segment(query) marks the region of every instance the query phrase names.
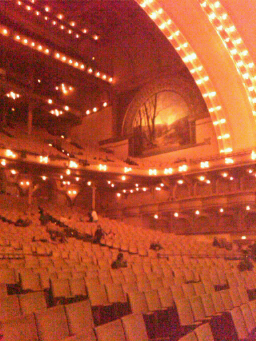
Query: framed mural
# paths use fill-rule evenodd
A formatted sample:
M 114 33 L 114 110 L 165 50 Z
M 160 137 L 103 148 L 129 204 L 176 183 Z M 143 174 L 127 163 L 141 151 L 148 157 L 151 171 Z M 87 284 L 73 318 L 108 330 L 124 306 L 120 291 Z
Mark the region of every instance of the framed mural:
M 194 121 L 189 121 L 190 112 L 189 107 L 181 95 L 173 91 L 165 90 L 154 94 L 145 101 L 141 106 L 134 117 L 133 123 L 132 144 L 133 156 L 144 156 L 160 154 L 167 150 L 174 150 L 195 143 L 195 126 Z

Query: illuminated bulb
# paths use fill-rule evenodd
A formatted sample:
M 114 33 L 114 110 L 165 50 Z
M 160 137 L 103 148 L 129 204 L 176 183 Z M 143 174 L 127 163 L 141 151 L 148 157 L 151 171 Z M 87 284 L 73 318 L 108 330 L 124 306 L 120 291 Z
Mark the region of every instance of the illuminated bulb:
M 67 181 L 67 185 L 70 185 L 70 181 Z
M 88 73 L 92 73 L 93 72 L 92 68 L 89 68 L 88 71 Z
M 42 178 L 44 181 L 48 178 L 46 176 L 42 176 Z
M 139 191 L 139 188 L 136 188 L 136 191 Z
M 209 162 L 207 161 L 203 162 L 201 162 L 200 165 L 201 168 L 209 168 Z
M 42 46 L 40 44 L 38 47 L 38 50 L 42 50 Z
M 227 174 L 226 172 L 222 174 L 223 177 L 227 177 L 228 176 L 228 172 Z
M 126 176 L 122 176 L 122 180 L 125 181 L 126 180 Z
M 77 67 L 79 66 L 79 63 L 77 62 L 76 61 L 74 65 Z
M 154 216 L 155 219 L 158 219 L 159 217 L 156 213 Z
M 186 165 L 181 165 L 183 166 L 179 166 L 179 172 L 184 172 L 188 170 L 188 166 Z
M 66 61 L 67 58 L 64 56 L 62 58 L 63 61 Z
M 234 178 L 232 177 L 230 177 L 230 179 L 232 182 Z
M 182 180 L 178 180 L 177 183 L 179 184 L 183 184 L 185 182 Z
M 3 34 L 6 35 L 8 34 L 8 30 L 7 29 L 3 29 Z
M 11 174 L 15 175 L 17 173 L 16 170 L 12 169 L 11 172 Z
M 23 186 L 24 184 L 23 180 L 21 183 L 20 181 L 20 185 Z
M 98 78 L 100 76 L 100 72 L 97 72 L 96 75 Z
M 200 176 L 199 179 L 200 181 L 204 181 L 205 180 L 205 176 Z
M 241 238 L 242 240 L 246 240 L 248 238 L 246 236 L 242 236 Z
M 121 194 L 119 193 L 117 193 L 117 197 L 121 197 Z
M 94 40 L 98 40 L 99 38 L 99 36 L 95 35 L 93 37 Z
M 83 33 L 87 33 L 87 29 L 83 29 Z
M 30 184 L 30 182 L 28 181 L 26 181 L 26 185 L 29 186 Z
M 49 49 L 46 49 L 45 52 L 47 54 L 49 54 Z
M 165 168 L 164 170 L 164 174 L 168 175 L 166 174 L 172 174 L 173 170 L 172 168 Z
M 206 183 L 209 184 L 212 182 L 208 179 L 207 181 L 206 179 Z
M 249 205 L 247 206 L 246 207 L 247 212 L 249 209 L 250 211 L 250 206 Z
M 61 14 L 58 14 L 57 17 L 61 20 L 65 17 Z
M 133 193 L 135 191 L 131 190 L 130 189 L 130 193 Z
M 123 193 L 126 193 L 126 190 L 124 188 Z
M 234 162 L 235 161 L 231 158 L 225 158 L 225 163 L 228 164 L 233 164 Z
M 63 175 L 62 176 L 61 174 L 60 179 L 63 179 Z
M 52 21 L 52 24 L 55 25 L 57 24 L 56 21 Z
M 92 181 L 88 181 L 87 184 L 89 186 L 91 186 L 92 183 L 90 182 Z
M 157 170 L 155 169 L 149 169 L 149 175 L 157 175 Z
M 178 211 L 177 213 L 176 211 L 174 214 L 175 217 L 178 217 L 179 215 Z
M 20 36 L 18 35 L 14 38 L 16 38 L 16 40 L 20 40 Z
M 31 7 L 30 6 L 26 6 L 26 8 L 29 12 L 31 9 Z
M 51 104 L 53 103 L 52 99 L 48 99 L 48 103 Z
M 97 112 L 97 108 L 95 106 L 93 109 L 93 112 Z
M 164 187 L 164 184 L 162 183 L 159 185 L 162 187 Z
M 89 115 L 90 114 L 90 110 L 87 110 L 86 113 L 86 115 Z
M 72 30 L 68 30 L 68 33 L 71 34 L 72 34 Z
M 249 169 L 248 172 L 251 173 L 254 171 L 251 169 Z
M 159 187 L 154 188 L 158 191 L 161 191 L 161 188 Z
M 27 41 L 29 40 L 25 39 L 23 40 L 24 44 L 27 44 L 29 42 Z
M 104 102 L 103 105 L 103 107 L 106 107 L 107 106 L 107 102 Z
M 78 39 L 80 37 L 79 33 L 78 35 L 77 33 L 75 37 Z
M 79 67 L 82 69 L 86 68 L 85 67 L 83 64 Z
M 147 188 L 144 187 L 142 190 L 145 192 L 146 190 L 147 192 Z
M 36 11 L 36 15 L 39 16 L 40 14 L 40 12 L 38 11 Z
M 195 212 L 196 215 L 199 215 L 200 213 L 199 209 L 198 211 L 197 209 Z
M 222 213 L 224 212 L 224 209 L 222 208 L 220 208 L 219 212 Z
M 1 160 L 1 165 L 4 166 L 6 165 L 6 160 L 4 159 Z
M 111 184 L 111 187 L 115 187 L 115 185 L 113 184 Z
M 71 170 L 69 169 L 67 169 L 66 172 L 67 175 L 70 175 L 71 174 Z
M 111 76 L 109 79 L 109 82 L 112 82 L 113 80 L 113 78 Z
M 69 111 L 69 106 L 65 106 L 64 109 L 67 111 Z

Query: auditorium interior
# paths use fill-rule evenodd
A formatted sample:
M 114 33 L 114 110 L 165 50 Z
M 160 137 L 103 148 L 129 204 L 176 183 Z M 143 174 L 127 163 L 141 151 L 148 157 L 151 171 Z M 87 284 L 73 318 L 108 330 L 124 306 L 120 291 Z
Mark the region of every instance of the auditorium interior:
M 42 0 L 1 0 L 0 5 L 0 340 L 11 341 L 249 341 L 256 340 L 256 202 L 256 22 L 256 0 Z

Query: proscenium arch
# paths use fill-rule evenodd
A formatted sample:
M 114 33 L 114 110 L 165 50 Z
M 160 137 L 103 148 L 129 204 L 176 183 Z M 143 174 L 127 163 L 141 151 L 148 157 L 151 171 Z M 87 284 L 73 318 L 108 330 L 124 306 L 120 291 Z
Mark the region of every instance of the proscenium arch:
M 165 91 L 175 92 L 177 94 L 182 98 L 190 109 L 190 114 L 192 119 L 201 116 L 205 117 L 209 113 L 200 113 L 200 110 L 207 110 L 202 100 L 199 92 L 192 82 L 187 81 L 184 77 L 180 76 L 165 75 L 165 76 L 159 78 L 152 81 L 146 85 L 136 94 L 126 110 L 123 122 L 122 131 L 123 136 L 130 136 L 133 132 L 133 122 L 136 115 L 141 107 L 152 95 Z M 194 107 L 195 102 L 200 103 L 200 99 L 202 104 L 195 108 Z
M 174 47 L 181 57 L 195 80 L 204 98 L 213 122 L 218 141 L 219 151 L 225 153 L 230 153 L 234 150 L 238 150 L 252 148 L 256 145 L 256 136 L 255 121 L 251 110 L 251 106 L 243 84 L 235 66 L 227 51 L 215 30 L 212 26 L 197 0 L 172 1 L 160 0 L 136 0 L 143 9 L 151 18 Z

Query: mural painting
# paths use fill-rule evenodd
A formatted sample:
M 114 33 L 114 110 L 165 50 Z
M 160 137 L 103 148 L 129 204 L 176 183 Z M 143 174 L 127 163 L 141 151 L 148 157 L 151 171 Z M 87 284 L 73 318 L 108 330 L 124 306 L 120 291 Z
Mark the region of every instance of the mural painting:
M 154 94 L 141 106 L 134 118 L 133 125 L 133 152 L 134 156 L 143 156 L 151 153 L 158 154 L 162 153 L 166 148 L 171 149 L 177 149 L 183 146 L 194 143 L 194 135 L 193 126 L 189 121 L 189 116 L 190 112 L 187 104 L 181 96 L 175 92 L 171 91 L 163 91 Z

